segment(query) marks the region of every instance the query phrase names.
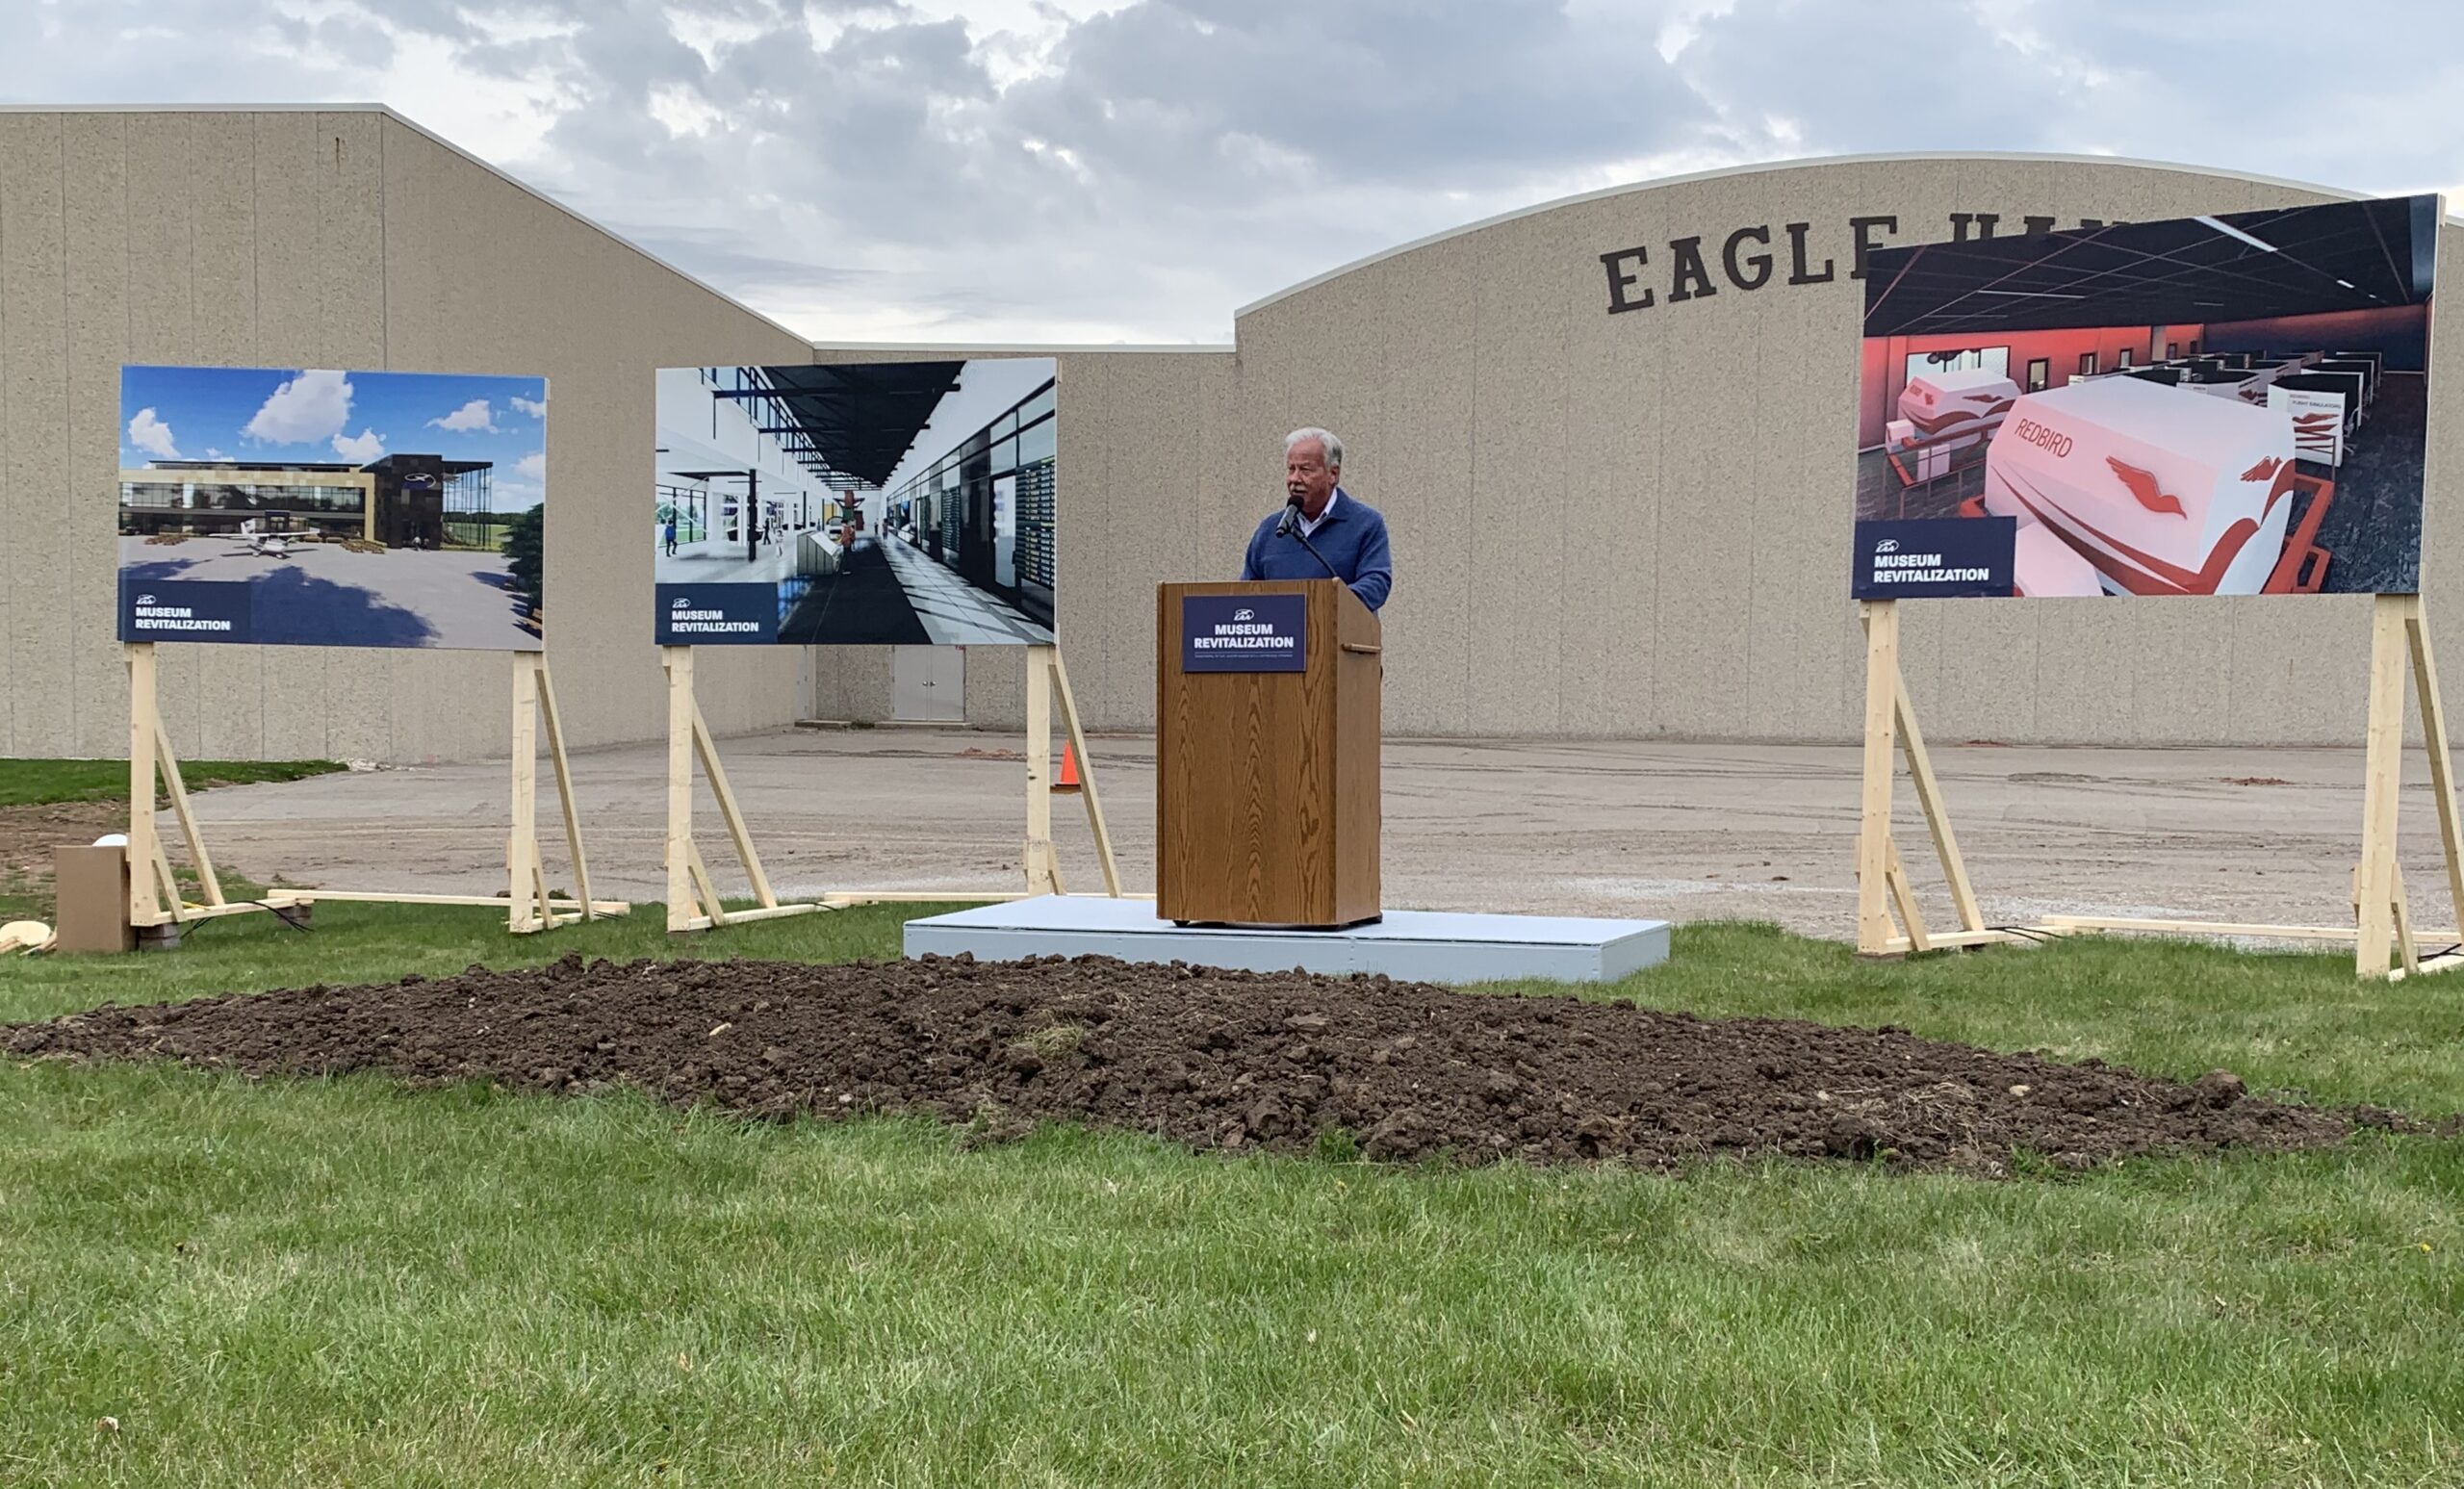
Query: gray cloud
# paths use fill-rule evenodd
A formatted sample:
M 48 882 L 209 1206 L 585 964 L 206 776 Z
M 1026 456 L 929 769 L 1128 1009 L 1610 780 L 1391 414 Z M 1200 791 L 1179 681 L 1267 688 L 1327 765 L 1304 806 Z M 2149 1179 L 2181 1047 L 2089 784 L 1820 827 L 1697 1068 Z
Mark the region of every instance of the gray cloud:
M 1958 148 L 2066 149 L 2080 116 L 2093 111 L 2088 86 L 2072 66 L 2052 57 L 2031 56 L 2026 43 L 1975 6 L 1810 3 L 1806 0 L 1741 0 L 1725 13 L 1705 20 L 1698 37 L 1676 60 L 1682 72 L 1722 113 L 1742 146 L 1780 153 L 1792 141 L 1819 152 Z
M 1058 54 L 1061 73 L 1017 90 L 1014 116 L 1024 126 L 1165 191 L 1203 182 L 1210 167 L 1237 167 L 1253 141 L 1296 178 L 1453 188 L 1503 180 L 1585 160 L 1630 156 L 1680 142 L 1709 122 L 1707 114 L 1654 50 L 1650 25 L 1578 25 L 1559 0 L 1362 0 L 1333 7 L 1305 0 L 1148 0 L 1077 25 Z
M 1806 0 L 1738 0 L 1676 59 L 1678 68 L 1738 126 L 1751 154 L 1787 143 L 1759 121 L 1775 116 L 1794 121 L 1805 153 L 1949 148 L 2096 152 L 2201 165 L 2371 191 L 2393 192 L 2464 181 L 2464 114 L 2451 103 L 2464 73 L 2464 9 L 2362 0 L 2323 6 L 2265 3 L 2235 10 L 2121 0 L 2068 0 L 2055 7 L 1982 0 L 1920 6 Z

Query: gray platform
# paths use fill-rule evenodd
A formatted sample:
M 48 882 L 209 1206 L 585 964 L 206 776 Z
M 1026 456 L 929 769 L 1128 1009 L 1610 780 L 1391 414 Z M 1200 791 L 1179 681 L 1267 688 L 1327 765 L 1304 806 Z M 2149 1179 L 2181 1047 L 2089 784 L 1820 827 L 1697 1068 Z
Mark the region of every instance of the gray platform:
M 1379 923 L 1336 931 L 1271 930 L 1175 925 L 1156 916 L 1152 901 L 1048 895 L 910 921 L 905 928 L 906 956 L 971 954 L 979 960 L 1017 960 L 1033 956 L 1102 955 L 1142 963 L 1171 962 L 1258 971 L 1304 970 L 1326 974 L 1381 973 L 1399 979 L 1454 984 L 1529 978 L 1573 982 L 1612 981 L 1667 960 L 1670 925 L 1664 921 L 1390 911 Z

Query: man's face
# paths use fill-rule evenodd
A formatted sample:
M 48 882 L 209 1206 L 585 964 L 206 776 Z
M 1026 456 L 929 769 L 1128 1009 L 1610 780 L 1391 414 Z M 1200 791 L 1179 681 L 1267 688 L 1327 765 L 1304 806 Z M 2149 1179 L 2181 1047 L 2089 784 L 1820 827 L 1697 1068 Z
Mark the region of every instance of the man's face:
M 1336 475 L 1326 466 L 1322 442 L 1314 439 L 1297 442 L 1287 452 L 1287 494 L 1289 499 L 1299 501 L 1304 512 L 1314 519 L 1323 508 L 1336 484 Z

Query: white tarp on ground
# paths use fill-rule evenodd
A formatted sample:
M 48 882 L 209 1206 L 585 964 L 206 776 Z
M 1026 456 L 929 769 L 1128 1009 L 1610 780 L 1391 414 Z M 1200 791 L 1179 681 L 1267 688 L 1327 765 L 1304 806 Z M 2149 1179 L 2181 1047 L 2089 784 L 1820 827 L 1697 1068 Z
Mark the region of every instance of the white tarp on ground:
M 2294 445 L 2290 414 L 2133 378 L 2073 383 L 2020 398 L 1992 438 L 1988 456 L 1986 506 L 1994 513 L 2046 526 L 2096 568 L 2109 591 L 2143 594 L 2252 594 L 2260 591 L 2281 555 L 2294 473 Z

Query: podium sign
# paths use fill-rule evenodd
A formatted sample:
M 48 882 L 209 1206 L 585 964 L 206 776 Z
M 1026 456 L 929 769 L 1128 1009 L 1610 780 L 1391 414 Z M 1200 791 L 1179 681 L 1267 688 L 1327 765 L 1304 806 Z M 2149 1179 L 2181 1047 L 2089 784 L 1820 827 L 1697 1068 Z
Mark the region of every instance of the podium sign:
M 654 638 L 659 646 L 776 643 L 780 616 L 776 583 L 723 583 L 700 584 L 654 583 L 657 616 Z
M 1182 668 L 1189 673 L 1259 672 L 1305 672 L 1307 650 L 1307 604 L 1301 594 L 1259 594 L 1255 595 L 1186 595 L 1182 597 Z

